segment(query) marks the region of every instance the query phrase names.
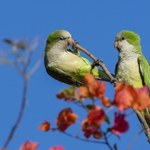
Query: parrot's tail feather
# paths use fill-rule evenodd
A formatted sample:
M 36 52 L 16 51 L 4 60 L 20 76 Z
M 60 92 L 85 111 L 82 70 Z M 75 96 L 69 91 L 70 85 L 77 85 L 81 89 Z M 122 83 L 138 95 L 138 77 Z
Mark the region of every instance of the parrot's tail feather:
M 96 81 L 97 80 L 103 81 L 110 82 L 110 79 L 109 78 L 105 78 L 95 77 Z
M 76 81 L 75 85 L 78 87 L 82 86 L 84 84 L 82 82 L 78 81 Z

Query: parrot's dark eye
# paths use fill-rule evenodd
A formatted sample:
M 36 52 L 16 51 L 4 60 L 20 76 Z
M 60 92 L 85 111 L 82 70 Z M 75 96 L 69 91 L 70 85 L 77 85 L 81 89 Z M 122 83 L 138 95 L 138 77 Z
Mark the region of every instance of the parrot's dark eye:
M 61 40 L 64 40 L 67 39 L 62 36 L 58 38 Z
M 125 40 L 125 37 L 122 37 L 121 40 Z

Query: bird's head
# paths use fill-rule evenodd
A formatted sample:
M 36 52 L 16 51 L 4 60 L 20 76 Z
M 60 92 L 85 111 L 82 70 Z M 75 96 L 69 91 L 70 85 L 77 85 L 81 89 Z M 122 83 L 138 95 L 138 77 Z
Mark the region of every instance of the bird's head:
M 121 31 L 120 31 L 117 35 L 115 39 L 114 47 L 120 52 L 125 51 L 123 52 L 127 51 L 129 52 L 131 51 L 137 53 L 141 53 L 140 37 L 135 33 L 131 31 L 125 30 Z
M 68 31 L 64 30 L 58 30 L 56 31 L 55 31 L 49 35 L 47 41 L 47 45 L 52 46 L 58 43 L 58 44 L 63 46 L 65 48 L 69 46 L 70 44 L 72 46 L 74 44 L 74 40 L 72 39 L 71 35 Z

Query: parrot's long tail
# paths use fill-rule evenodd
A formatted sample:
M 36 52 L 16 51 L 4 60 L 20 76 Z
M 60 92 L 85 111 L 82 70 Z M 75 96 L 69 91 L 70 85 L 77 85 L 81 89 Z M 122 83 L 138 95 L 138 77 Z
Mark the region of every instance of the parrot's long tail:
M 108 77 L 104 71 L 100 70 L 99 69 L 98 75 L 99 73 L 99 76 L 95 78 L 98 80 L 109 82 L 112 82 L 110 78 Z M 115 75 L 114 74 L 110 74 L 114 77 L 115 79 Z

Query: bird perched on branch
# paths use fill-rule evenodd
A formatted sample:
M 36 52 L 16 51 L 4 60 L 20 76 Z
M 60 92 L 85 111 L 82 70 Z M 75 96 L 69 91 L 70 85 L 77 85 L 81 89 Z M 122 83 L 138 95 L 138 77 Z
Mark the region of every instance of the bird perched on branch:
M 124 31 L 119 32 L 116 37 L 114 47 L 118 50 L 119 54 L 119 57 L 118 62 L 116 66 L 116 74 L 115 72 L 116 79 L 117 81 L 126 83 L 127 84 L 131 85 L 135 88 L 142 88 L 143 86 L 147 86 L 150 92 L 150 68 L 149 63 L 142 53 L 142 51 L 140 41 L 140 37 L 135 33 L 131 31 L 126 30 L 122 30 Z M 142 111 L 139 111 L 143 117 L 150 129 L 150 112 L 148 108 Z M 141 123 L 142 122 L 140 118 L 138 117 Z M 145 132 L 148 137 L 149 135 Z
M 45 63 L 45 67 L 48 74 L 55 79 L 59 81 L 63 82 L 67 84 L 80 86 L 81 84 L 82 86 L 83 77 L 84 79 L 85 74 L 90 73 L 98 79 L 105 80 L 109 80 L 109 79 L 105 73 L 101 70 L 96 67 L 95 66 L 92 70 L 92 65 L 86 58 L 82 57 L 77 53 L 79 52 L 69 50 L 68 47 L 69 46 L 73 46 L 75 42 L 72 38 L 70 33 L 68 31 L 64 30 L 57 30 L 49 35 L 47 39 L 45 50 L 45 55 L 44 59 Z
M 139 88 L 145 85 L 149 87 L 147 88 L 150 88 L 150 70 L 149 63 L 142 53 L 142 51 L 140 42 L 140 38 L 136 33 L 129 31 L 125 30 L 118 33 L 115 40 L 115 44 L 114 44 L 117 49 L 119 53 L 119 59 L 116 68 L 116 77 L 117 81 L 125 82 L 126 83 L 132 85 L 136 88 Z

